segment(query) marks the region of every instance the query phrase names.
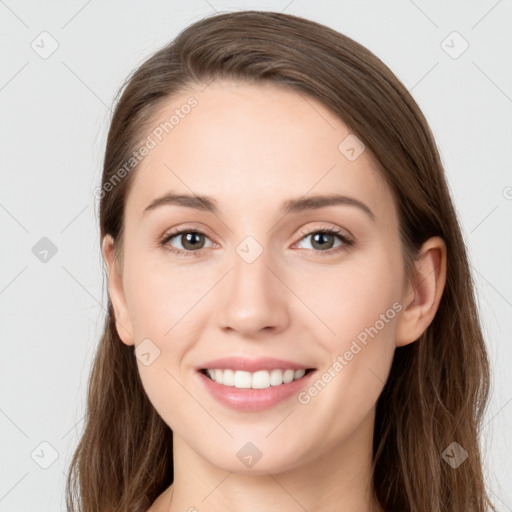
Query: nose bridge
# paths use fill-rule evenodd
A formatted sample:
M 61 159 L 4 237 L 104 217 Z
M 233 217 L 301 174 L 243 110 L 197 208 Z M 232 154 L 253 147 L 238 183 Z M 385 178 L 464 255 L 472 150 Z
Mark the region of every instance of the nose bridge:
M 222 328 L 230 328 L 246 335 L 254 334 L 263 329 L 281 330 L 288 321 L 286 287 L 276 278 L 271 251 L 258 242 L 255 238 L 248 236 L 235 249 L 232 261 L 232 269 L 227 280 L 225 291 L 225 296 L 221 302 L 222 308 L 220 315 Z

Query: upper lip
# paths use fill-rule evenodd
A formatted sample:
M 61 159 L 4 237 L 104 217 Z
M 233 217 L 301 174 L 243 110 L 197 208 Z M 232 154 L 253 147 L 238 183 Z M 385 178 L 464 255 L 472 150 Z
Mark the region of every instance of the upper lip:
M 266 357 L 254 359 L 249 359 L 238 357 L 230 356 L 206 362 L 197 368 L 198 370 L 209 369 L 230 369 L 250 372 L 252 373 L 260 370 L 287 369 L 306 369 L 304 370 L 311 369 L 311 366 L 280 359 Z

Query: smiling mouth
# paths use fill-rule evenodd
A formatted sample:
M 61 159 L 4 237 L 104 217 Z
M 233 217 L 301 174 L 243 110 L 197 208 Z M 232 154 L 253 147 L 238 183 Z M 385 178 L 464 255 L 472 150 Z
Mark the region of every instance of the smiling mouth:
M 303 377 L 315 370 L 312 368 L 308 369 L 299 369 L 295 370 L 291 369 L 283 369 L 263 370 L 252 372 L 228 369 L 203 369 L 199 371 L 209 378 L 209 379 L 225 386 L 241 389 L 266 389 L 272 386 L 281 386 L 303 378 Z

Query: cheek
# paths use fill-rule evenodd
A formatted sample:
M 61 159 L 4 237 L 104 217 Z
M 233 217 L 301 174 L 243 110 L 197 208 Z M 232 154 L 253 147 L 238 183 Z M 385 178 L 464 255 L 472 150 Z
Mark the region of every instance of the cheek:
M 126 278 L 125 290 L 137 346 L 143 339 L 152 353 L 152 362 L 146 366 L 139 358 L 137 362 L 143 386 L 150 400 L 167 424 L 174 428 L 175 415 L 170 412 L 176 410 L 176 404 L 180 403 L 180 417 L 186 417 L 195 410 L 196 404 L 182 384 L 188 377 L 188 370 L 191 364 L 187 357 L 199 338 L 210 312 L 205 310 L 212 305 L 208 291 L 217 280 L 212 277 L 210 286 L 204 284 L 210 280 L 208 276 L 200 277 L 192 268 L 178 268 L 168 264 L 154 264 L 148 263 L 149 258 L 140 258 L 132 257 L 130 271 Z
M 142 384 L 149 399 L 164 421 L 173 429 L 183 429 L 183 422 L 197 413 L 197 404 L 183 385 L 186 377 L 182 367 L 184 359 L 197 338 L 198 316 L 201 310 L 201 297 L 205 296 L 206 289 L 190 278 L 190 272 L 167 268 L 145 265 L 133 258 L 131 264 L 131 271 L 127 276 L 125 290 L 137 346 L 144 339 L 150 354 L 150 363 L 146 365 L 141 358 L 136 360 Z M 179 415 L 175 405 L 179 403 Z
M 376 327 L 380 331 L 386 331 L 386 336 L 382 336 L 384 342 L 393 341 L 394 321 L 399 306 L 392 307 L 401 298 L 402 280 L 402 266 L 390 262 L 388 257 L 374 257 L 362 258 L 347 265 L 341 265 L 337 268 L 332 268 L 325 272 L 319 272 L 308 286 L 296 282 L 304 299 L 310 308 L 323 323 L 326 335 L 330 331 L 331 336 L 325 335 L 320 337 L 328 350 L 337 352 L 345 350 L 350 341 L 358 337 L 364 341 L 366 329 Z
M 337 272 L 318 277 L 315 281 L 315 287 L 310 289 L 308 298 L 325 325 L 319 325 L 317 340 L 326 355 L 325 362 L 314 385 L 303 393 L 300 403 L 312 405 L 332 428 L 333 437 L 337 428 L 350 428 L 362 420 L 374 405 L 386 382 L 395 349 L 396 328 L 398 318 L 404 306 L 399 302 L 402 283 L 402 268 L 395 258 L 385 257 L 382 253 L 380 257 L 372 257 Z M 329 326 L 330 334 L 324 327 Z M 321 295 L 320 290 L 327 291 Z
M 192 268 L 176 267 L 159 263 L 155 264 L 148 263 L 148 259 L 134 257 L 126 280 L 125 289 L 129 311 L 134 329 L 137 337 L 154 337 L 164 343 L 174 332 L 183 330 L 182 325 L 186 324 L 200 308 L 196 308 L 210 288 L 205 284 L 204 279 L 198 279 Z

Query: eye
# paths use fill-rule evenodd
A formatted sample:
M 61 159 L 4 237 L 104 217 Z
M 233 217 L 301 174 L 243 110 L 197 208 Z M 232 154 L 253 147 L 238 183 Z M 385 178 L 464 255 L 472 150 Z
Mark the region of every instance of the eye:
M 206 234 L 196 229 L 183 228 L 183 229 L 166 234 L 160 244 L 161 245 L 171 252 L 181 256 L 198 256 L 200 249 L 204 248 L 204 239 L 207 238 Z M 168 243 L 175 238 L 178 240 L 182 247 L 183 248 L 175 248 Z
M 312 236 L 311 240 L 312 250 L 330 255 L 344 249 L 348 246 L 353 246 L 354 244 L 352 239 L 338 228 L 328 228 L 324 229 L 303 233 L 302 241 Z M 337 237 L 341 242 L 339 245 L 334 247 L 335 240 Z
M 205 248 L 205 239 L 208 239 L 207 235 L 198 229 L 185 227 L 179 230 L 166 233 L 160 243 L 161 246 L 166 248 L 168 251 L 184 257 L 193 256 L 199 256 L 201 249 Z M 300 233 L 303 235 L 302 240 L 312 237 L 312 250 L 318 253 L 325 253 L 325 255 L 331 255 L 350 246 L 354 246 L 354 241 L 347 235 L 337 228 L 327 228 L 323 229 Z M 177 248 L 169 244 L 173 239 L 177 239 L 181 246 Z M 337 246 L 333 247 L 333 243 L 336 238 L 342 242 Z

